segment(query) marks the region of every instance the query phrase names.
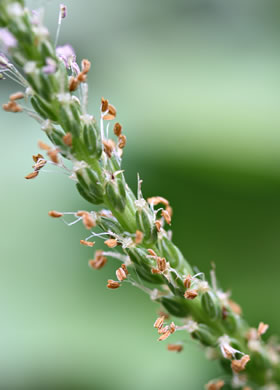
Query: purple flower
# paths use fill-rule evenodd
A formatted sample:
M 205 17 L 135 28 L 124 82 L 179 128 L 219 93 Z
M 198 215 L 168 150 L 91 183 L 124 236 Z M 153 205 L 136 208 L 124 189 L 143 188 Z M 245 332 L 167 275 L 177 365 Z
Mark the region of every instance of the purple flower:
M 7 49 L 14 47 L 17 45 L 17 41 L 15 37 L 9 32 L 7 28 L 0 28 L 0 40 Z
M 56 63 L 52 58 L 48 57 L 46 60 L 46 65 L 42 68 L 44 69 L 42 69 L 45 74 L 50 74 L 55 73 L 56 69 Z
M 70 69 L 71 68 L 73 72 L 77 73 L 81 72 L 80 71 L 78 64 L 76 62 L 76 56 L 74 50 L 71 45 L 67 44 L 63 46 L 58 46 L 56 49 L 56 53 L 59 58 L 63 61 L 66 67 L 66 68 Z

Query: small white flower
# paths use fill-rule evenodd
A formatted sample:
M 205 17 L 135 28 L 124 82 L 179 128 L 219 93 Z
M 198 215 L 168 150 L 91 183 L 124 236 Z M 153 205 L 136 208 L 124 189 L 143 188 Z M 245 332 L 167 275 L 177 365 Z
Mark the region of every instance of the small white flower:
M 23 68 L 25 73 L 29 74 L 36 73 L 36 71 L 38 71 L 37 67 L 36 66 L 36 62 L 32 61 L 29 61 L 25 63 L 24 68 Z
M 218 340 L 219 345 L 222 355 L 227 359 L 234 357 L 236 353 L 243 354 L 242 352 L 232 347 L 230 344 L 231 341 L 229 336 L 227 335 L 222 335 Z

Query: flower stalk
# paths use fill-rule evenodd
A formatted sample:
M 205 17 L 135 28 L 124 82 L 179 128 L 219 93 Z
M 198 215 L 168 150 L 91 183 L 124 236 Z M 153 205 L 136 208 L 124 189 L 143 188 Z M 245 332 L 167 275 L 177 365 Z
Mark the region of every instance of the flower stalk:
M 46 159 L 40 154 L 33 157 L 35 164 L 25 179 L 35 179 L 46 164 L 53 164 L 65 170 L 70 178 L 74 181 L 79 194 L 92 205 L 101 205 L 100 211 L 79 211 L 70 213 L 51 210 L 49 216 L 66 220 L 69 215 L 75 219 L 68 225 L 82 221 L 86 229 L 92 231 L 88 238 L 80 241 L 83 246 L 92 247 L 95 243 L 89 240 L 93 237 L 104 238 L 109 249 L 121 248 L 123 253 L 96 251 L 94 259 L 89 261 L 90 268 L 98 269 L 106 265 L 108 255 L 121 261 L 121 266 L 116 271 L 117 280 L 109 279 L 107 287 L 113 290 L 122 287 L 123 283 L 128 282 L 148 293 L 152 299 L 160 304 L 164 311 L 153 325 L 159 333 L 159 342 L 171 338 L 174 332 L 180 331 L 190 334 L 193 339 L 197 340 L 211 352 L 212 358 L 219 359 L 225 370 L 225 376 L 206 385 L 207 389 L 219 389 L 225 386 L 240 389 L 268 389 L 280 385 L 280 363 L 279 346 L 274 342 L 261 340 L 268 326 L 262 322 L 257 330 L 250 327 L 242 316 L 240 307 L 230 299 L 229 294 L 218 288 L 214 269 L 211 273 L 211 283 L 206 280 L 203 273 L 195 273 L 171 238 L 172 209 L 167 199 L 158 196 L 147 199 L 142 196 L 141 183 L 139 176 L 137 197 L 127 185 L 121 165 L 121 158 L 126 145 L 126 137 L 120 124 L 116 122 L 113 128 L 114 140 L 109 137 L 109 126 L 116 117 L 116 108 L 102 97 L 100 108 L 100 121 L 87 112 L 88 89 L 87 78 L 91 63 L 85 59 L 78 65 L 73 48 L 69 45 L 56 47 L 51 40 L 40 11 L 29 11 L 22 0 L 0 0 L 0 39 L 4 52 L 0 57 L 0 78 L 9 77 L 22 86 L 21 91 L 10 96 L 10 101 L 2 106 L 5 111 L 17 113 L 26 113 L 37 121 L 53 146 L 40 142 L 39 146 L 48 155 Z M 56 40 L 57 42 L 62 20 L 67 16 L 66 7 L 61 5 Z M 168 344 L 168 350 L 179 352 L 183 349 L 182 344 Z M 72 163 L 70 174 L 63 163 L 64 158 Z M 168 320 L 169 316 L 174 316 L 174 322 Z M 95 229 L 99 229 L 103 233 L 96 233 Z

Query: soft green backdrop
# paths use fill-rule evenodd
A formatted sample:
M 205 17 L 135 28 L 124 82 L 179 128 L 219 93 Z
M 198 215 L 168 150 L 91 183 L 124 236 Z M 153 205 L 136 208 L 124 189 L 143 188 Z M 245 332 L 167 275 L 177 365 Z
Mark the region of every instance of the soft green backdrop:
M 62 27 L 59 44 L 71 42 L 77 51 L 78 59 L 89 58 L 94 66 L 89 77 L 91 113 L 97 113 L 101 96 L 108 98 L 118 109 L 118 117 L 128 138 L 124 164 L 129 183 L 135 188 L 137 171 L 144 180 L 143 188 L 146 195 L 162 195 L 170 200 L 175 212 L 173 223 L 175 240 L 191 263 L 208 272 L 211 260 L 216 263 L 218 276 L 224 288 L 231 289 L 236 300 L 241 303 L 247 318 L 255 327 L 261 319 L 269 323 L 273 332 L 278 332 L 280 325 L 279 305 L 280 205 L 280 121 L 279 109 L 280 93 L 279 1 L 274 0 L 106 0 L 66 1 L 69 14 Z M 48 218 L 47 213 L 49 209 L 72 210 L 91 207 L 76 194 L 73 183 L 60 173 L 42 174 L 34 181 L 25 181 L 24 176 L 31 171 L 32 155 L 38 152 L 36 140 L 44 138 L 36 123 L 23 115 L 14 115 L 1 112 L 0 153 L 1 186 L 0 199 L 1 230 L 0 291 L 1 308 L 0 333 L 0 389 L 54 389 L 105 390 L 109 389 L 200 390 L 206 381 L 222 372 L 217 365 L 206 361 L 201 349 L 188 341 L 182 354 L 166 352 L 166 345 L 157 343 L 153 325 L 157 308 L 145 295 L 129 286 L 114 291 L 106 290 L 106 279 L 113 277 L 116 266 L 112 259 L 105 269 L 95 273 L 87 267 L 87 260 L 92 254 L 91 250 L 80 246 L 79 240 L 88 234 L 81 225 L 69 228 L 59 221 Z M 33 8 L 45 5 L 47 22 L 51 32 L 55 34 L 59 1 L 30 1 L 26 3 Z M 9 93 L 18 88 L 8 82 L 0 82 L 0 102 L 4 104 Z

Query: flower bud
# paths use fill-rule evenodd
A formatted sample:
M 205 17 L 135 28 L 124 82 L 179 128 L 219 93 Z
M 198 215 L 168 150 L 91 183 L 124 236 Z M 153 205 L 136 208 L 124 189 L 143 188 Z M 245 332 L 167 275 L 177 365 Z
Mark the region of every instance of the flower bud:
M 117 211 L 121 212 L 125 209 L 126 201 L 126 196 L 125 187 L 122 179 L 119 174 L 118 176 L 111 180 L 107 182 L 105 188 L 107 200 L 108 200 L 112 208 L 116 210 Z
M 204 324 L 198 324 L 198 329 L 193 332 L 192 335 L 192 336 L 200 341 L 203 345 L 208 346 L 215 346 L 217 342 L 217 338 L 213 332 L 212 331 L 210 327 Z
M 171 241 L 166 237 L 162 237 L 162 238 L 158 240 L 158 244 L 160 251 L 161 256 L 164 256 L 173 268 L 180 269 L 188 267 L 188 273 L 192 274 L 193 272 L 182 254 L 178 247 Z
M 112 218 L 104 217 L 102 216 L 97 219 L 97 225 L 100 226 L 102 230 L 107 232 L 110 231 L 116 234 L 121 235 L 123 231 L 121 226 L 118 221 Z
M 153 260 L 149 259 L 147 255 L 146 251 L 140 248 L 128 248 L 127 247 L 126 252 L 130 258 L 130 259 L 134 264 L 137 273 L 140 277 L 141 278 L 147 282 L 155 284 L 163 284 L 164 282 L 162 275 L 157 274 L 153 274 L 151 271 L 153 263 Z
M 157 231 L 156 227 L 154 223 L 154 217 L 152 211 L 146 206 L 144 206 L 144 207 L 140 209 L 140 207 L 136 212 L 136 219 L 137 229 L 143 232 L 144 236 L 144 240 L 143 240 L 145 244 L 152 244 L 156 242 L 157 238 Z
M 84 129 L 83 127 L 82 135 L 84 143 L 87 149 L 87 152 L 90 158 L 92 158 L 99 159 L 102 153 L 102 146 L 100 134 L 99 130 L 97 128 L 96 124 L 93 122 L 89 124 L 85 124 Z
M 97 173 L 88 168 L 82 168 L 76 171 L 76 176 L 78 180 L 77 187 L 78 190 L 81 195 L 82 196 L 91 203 L 98 204 L 103 202 L 104 190 L 102 185 L 99 180 Z
M 221 314 L 221 310 L 220 305 L 218 299 L 215 294 L 211 291 L 206 291 L 208 292 L 203 293 L 201 297 L 201 302 L 202 308 L 206 313 L 209 318 L 213 320 L 213 319 L 217 319 L 220 315 Z
M 158 300 L 170 314 L 175 316 L 178 317 L 186 317 L 191 314 L 188 302 L 183 298 L 176 296 L 172 296 L 174 297 L 162 297 Z

